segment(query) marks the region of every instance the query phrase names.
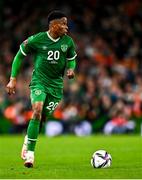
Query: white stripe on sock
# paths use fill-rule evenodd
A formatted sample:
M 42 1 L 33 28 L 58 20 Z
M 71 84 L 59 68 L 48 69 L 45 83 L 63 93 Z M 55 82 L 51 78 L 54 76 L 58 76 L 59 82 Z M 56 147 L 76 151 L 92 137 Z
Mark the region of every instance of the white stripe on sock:
M 36 141 L 38 139 L 34 139 L 28 138 L 28 140 L 32 141 Z

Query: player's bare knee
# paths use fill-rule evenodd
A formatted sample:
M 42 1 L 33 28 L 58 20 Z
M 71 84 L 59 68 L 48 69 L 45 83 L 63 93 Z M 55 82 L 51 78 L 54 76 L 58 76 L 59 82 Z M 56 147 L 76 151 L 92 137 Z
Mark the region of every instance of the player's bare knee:
M 33 118 L 36 119 L 41 120 L 42 114 L 42 107 L 39 103 L 39 105 L 34 105 L 33 108 Z
M 41 120 L 41 112 L 36 110 L 34 110 L 33 113 L 33 119 L 36 119 Z

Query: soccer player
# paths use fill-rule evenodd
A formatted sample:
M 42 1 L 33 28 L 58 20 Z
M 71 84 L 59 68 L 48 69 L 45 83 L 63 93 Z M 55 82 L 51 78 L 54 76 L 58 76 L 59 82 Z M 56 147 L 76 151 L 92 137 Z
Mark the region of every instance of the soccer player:
M 76 65 L 76 61 L 75 59 L 77 55 L 75 51 L 75 47 L 73 39 L 67 35 L 68 30 L 67 21 L 67 16 L 63 13 L 59 11 L 52 11 L 48 16 L 48 24 L 49 26 L 48 31 L 39 33 L 31 36 L 20 45 L 20 48 L 15 57 L 13 61 L 12 66 L 10 80 L 6 87 L 8 94 L 15 94 L 16 86 L 16 81 L 19 70 L 24 57 L 31 53 L 34 55 L 34 68 L 30 85 L 32 110 L 33 110 L 32 118 L 29 123 L 27 130 L 27 135 L 25 136 L 24 143 L 22 149 L 21 156 L 24 161 L 25 159 L 24 165 L 27 167 L 33 167 L 34 159 L 34 155 L 35 147 L 39 132 L 40 124 L 43 116 L 49 117 L 47 116 L 52 113 L 57 106 L 63 95 L 63 81 L 64 71 L 65 71 L 69 79 L 74 78 L 75 75 L 74 70 Z

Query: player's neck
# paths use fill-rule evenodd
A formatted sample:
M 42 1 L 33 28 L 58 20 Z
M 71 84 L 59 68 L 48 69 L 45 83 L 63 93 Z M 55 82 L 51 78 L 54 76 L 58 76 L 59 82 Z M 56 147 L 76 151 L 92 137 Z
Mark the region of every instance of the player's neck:
M 60 37 L 58 35 L 53 32 L 49 30 L 48 33 L 53 39 L 58 39 Z

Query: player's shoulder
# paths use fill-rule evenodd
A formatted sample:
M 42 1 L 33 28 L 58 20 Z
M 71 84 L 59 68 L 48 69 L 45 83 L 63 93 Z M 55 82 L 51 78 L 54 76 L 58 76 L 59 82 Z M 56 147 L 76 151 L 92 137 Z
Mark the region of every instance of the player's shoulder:
M 28 38 L 35 40 L 39 40 L 43 38 L 46 34 L 46 32 L 39 32 L 37 33 L 32 35 Z
M 72 40 L 72 37 L 66 34 L 62 37 L 68 40 Z
M 66 36 L 65 34 L 62 38 L 67 41 L 71 43 L 73 42 L 73 38 L 70 36 L 66 34 Z

